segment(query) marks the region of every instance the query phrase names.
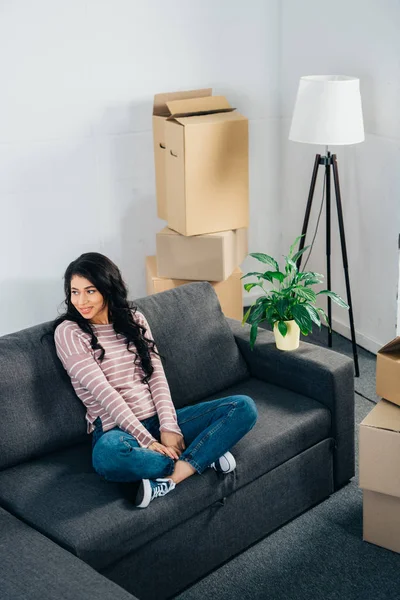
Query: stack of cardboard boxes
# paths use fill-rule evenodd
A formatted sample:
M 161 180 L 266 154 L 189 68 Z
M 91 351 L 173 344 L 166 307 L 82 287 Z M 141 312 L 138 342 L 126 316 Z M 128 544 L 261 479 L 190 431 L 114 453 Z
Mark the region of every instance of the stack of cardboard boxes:
M 360 477 L 359 484 L 363 491 L 363 539 L 396 552 L 400 552 L 400 337 L 397 338 L 383 347 L 377 354 L 376 386 L 377 394 L 382 398 L 360 425 Z
M 211 88 L 192 91 L 155 95 L 153 114 L 153 130 L 158 216 L 168 223 L 156 236 L 156 256 L 146 256 L 147 293 L 151 294 L 167 290 L 192 281 L 209 281 L 214 287 L 225 315 L 240 320 L 243 313 L 241 271 L 239 266 L 248 253 L 247 237 L 249 217 L 248 182 L 248 120 L 231 107 L 225 97 L 212 95 Z

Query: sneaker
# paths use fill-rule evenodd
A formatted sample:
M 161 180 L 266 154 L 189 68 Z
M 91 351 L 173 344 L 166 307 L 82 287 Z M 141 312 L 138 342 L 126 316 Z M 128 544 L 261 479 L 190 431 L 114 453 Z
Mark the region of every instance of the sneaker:
M 174 489 L 176 485 L 170 478 L 160 478 L 155 480 L 145 479 L 142 480 L 135 500 L 136 507 L 141 508 L 146 508 L 154 498 L 163 496 Z
M 221 456 L 218 460 L 210 465 L 213 468 L 218 472 L 226 474 L 231 472 L 235 470 L 236 466 L 236 460 L 230 452 L 227 452 Z

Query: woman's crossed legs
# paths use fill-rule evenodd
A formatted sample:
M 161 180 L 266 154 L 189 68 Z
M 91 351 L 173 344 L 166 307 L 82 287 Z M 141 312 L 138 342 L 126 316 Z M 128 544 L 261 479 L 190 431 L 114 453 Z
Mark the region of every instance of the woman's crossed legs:
M 97 473 L 110 481 L 126 482 L 142 480 L 149 481 L 146 485 L 148 494 L 152 495 L 158 479 L 162 480 L 155 492 L 156 495 L 163 495 L 181 481 L 196 472 L 201 473 L 208 467 L 226 453 L 253 427 L 257 419 L 257 410 L 253 400 L 248 396 L 237 395 L 181 408 L 176 410 L 178 423 L 184 437 L 186 448 L 177 461 L 167 456 L 153 450 L 141 448 L 134 437 L 119 428 L 114 428 L 106 432 L 102 432 L 101 421 L 93 434 L 93 447 L 92 454 L 93 466 Z M 159 421 L 157 415 L 141 422 L 155 439 L 160 439 Z

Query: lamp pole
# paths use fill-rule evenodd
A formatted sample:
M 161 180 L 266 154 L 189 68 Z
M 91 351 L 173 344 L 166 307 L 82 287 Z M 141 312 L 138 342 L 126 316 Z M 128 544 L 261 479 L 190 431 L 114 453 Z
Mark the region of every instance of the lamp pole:
M 359 378 L 359 366 L 352 303 L 347 253 L 341 197 L 337 162 L 337 158 L 335 154 L 331 155 L 326 145 L 326 156 L 316 155 L 302 230 L 302 235 L 299 246 L 299 251 L 304 248 L 314 193 L 318 172 L 319 165 L 325 165 L 326 189 L 326 250 L 327 272 L 327 289 L 331 291 L 331 174 L 330 170 L 332 165 L 334 182 L 339 229 L 341 246 L 343 265 L 345 277 L 347 301 L 349 305 L 349 315 L 352 345 L 355 370 L 355 376 Z M 327 302 L 327 309 L 329 325 L 328 332 L 328 346 L 332 348 L 332 332 L 331 328 L 332 320 L 332 306 L 331 299 L 328 295 Z M 301 255 L 296 264 L 298 269 L 300 270 L 302 259 Z

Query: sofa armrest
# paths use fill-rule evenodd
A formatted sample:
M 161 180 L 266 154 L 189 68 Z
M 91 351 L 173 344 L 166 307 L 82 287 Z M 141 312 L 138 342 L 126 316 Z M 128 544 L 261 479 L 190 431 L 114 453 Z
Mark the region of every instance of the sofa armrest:
M 256 343 L 252 352 L 250 348 L 250 326 L 246 324 L 242 326 L 240 322 L 233 319 L 227 318 L 237 344 L 248 366 L 252 376 L 276 385 L 287 388 L 316 400 L 330 409 L 332 419 L 331 430 L 336 443 L 334 453 L 334 467 L 335 489 L 347 482 L 355 474 L 354 427 L 354 370 L 352 360 L 347 357 L 332 350 L 301 341 L 297 351 L 286 352 L 276 349 L 273 332 L 259 328 Z

